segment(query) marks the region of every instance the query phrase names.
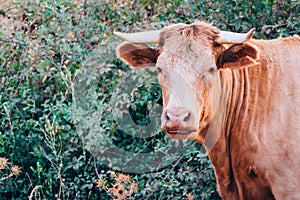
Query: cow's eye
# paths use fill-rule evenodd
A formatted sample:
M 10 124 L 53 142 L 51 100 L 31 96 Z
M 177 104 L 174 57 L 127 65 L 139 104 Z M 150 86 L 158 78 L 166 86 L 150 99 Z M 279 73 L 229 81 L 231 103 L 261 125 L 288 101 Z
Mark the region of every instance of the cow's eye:
M 157 71 L 158 73 L 162 73 L 162 69 L 159 67 L 157 67 Z
M 215 68 L 211 67 L 211 69 L 210 67 L 208 71 L 212 73 L 213 72 L 215 71 Z

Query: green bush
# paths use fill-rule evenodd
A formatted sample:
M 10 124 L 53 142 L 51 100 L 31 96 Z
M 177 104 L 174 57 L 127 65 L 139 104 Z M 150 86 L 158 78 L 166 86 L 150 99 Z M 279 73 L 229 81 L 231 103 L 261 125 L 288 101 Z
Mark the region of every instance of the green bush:
M 150 172 L 148 165 L 143 166 L 147 173 L 128 173 L 116 170 L 119 160 L 113 157 L 102 157 L 94 153 L 100 150 L 106 153 L 110 151 L 109 145 L 102 149 L 101 143 L 112 144 L 125 151 L 137 153 L 166 152 L 166 145 L 170 145 L 170 139 L 156 126 L 153 130 L 156 134 L 150 138 L 139 138 L 140 131 L 126 126 L 131 135 L 126 134 L 117 122 L 113 113 L 112 98 L 118 99 L 118 104 L 129 110 L 134 122 L 142 127 L 151 124 L 151 110 L 161 103 L 161 92 L 156 79 L 150 73 L 129 75 L 139 84 L 134 86 L 130 95 L 118 95 L 116 88 L 128 89 L 124 83 L 124 76 L 132 72 L 126 65 L 116 58 L 115 48 L 120 42 L 112 34 L 113 29 L 128 32 L 152 29 L 159 29 L 169 24 L 181 22 L 190 23 L 199 20 L 211 22 L 220 29 L 240 32 L 244 32 L 255 26 L 257 38 L 268 39 L 300 33 L 300 4 L 299 0 L 277 1 L 268 0 L 260 1 L 236 0 L 192 1 L 177 0 L 133 1 L 94 1 L 49 0 L 39 1 L 30 0 L 26 1 L 0 1 L 0 157 L 21 168 L 21 173 L 6 179 L 1 179 L 10 174 L 10 169 L 1 175 L 0 188 L 1 199 L 96 199 L 111 199 L 115 197 L 137 199 L 167 199 L 172 198 L 218 199 L 212 165 L 202 152 L 202 147 L 195 143 L 179 144 L 186 148 L 182 154 L 177 152 L 166 156 L 160 156 L 160 162 L 169 163 Z M 129 177 L 129 181 L 120 180 L 121 173 L 126 173 Z M 116 192 L 125 192 L 126 195 L 118 196 Z M 151 161 L 151 157 L 145 157 L 142 161 Z M 110 166 L 106 163 L 116 163 Z M 121 119 L 124 113 L 120 113 Z

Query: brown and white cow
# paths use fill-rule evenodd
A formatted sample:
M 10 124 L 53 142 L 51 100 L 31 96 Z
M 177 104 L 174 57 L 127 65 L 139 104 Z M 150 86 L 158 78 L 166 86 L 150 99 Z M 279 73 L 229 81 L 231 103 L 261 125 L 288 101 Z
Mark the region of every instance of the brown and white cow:
M 296 36 L 266 41 L 251 39 L 254 33 L 254 29 L 245 34 L 221 31 L 211 25 L 202 22 L 189 25 L 179 24 L 169 26 L 159 31 L 154 31 L 128 34 L 115 32 L 116 35 L 126 41 L 118 47 L 117 53 L 120 58 L 131 66 L 140 68 L 151 66 L 156 68 L 163 95 L 162 129 L 172 138 L 190 138 L 204 145 L 214 166 L 219 192 L 222 198 L 231 200 L 238 199 L 300 199 L 300 38 Z M 146 43 L 158 43 L 156 47 L 150 47 Z

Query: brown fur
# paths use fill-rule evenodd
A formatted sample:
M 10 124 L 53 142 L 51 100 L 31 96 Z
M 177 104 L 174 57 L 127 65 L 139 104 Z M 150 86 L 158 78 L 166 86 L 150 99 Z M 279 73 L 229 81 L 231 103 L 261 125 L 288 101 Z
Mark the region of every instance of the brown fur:
M 127 63 L 135 63 L 138 67 L 154 61 L 165 71 L 172 68 L 172 70 L 185 69 L 182 76 L 190 80 L 193 85 L 196 94 L 199 107 L 196 114 L 200 115 L 197 134 L 191 134 L 193 139 L 204 144 L 209 154 L 210 159 L 214 166 L 219 191 L 222 198 L 230 200 L 239 199 L 290 199 L 295 200 L 300 199 L 300 108 L 300 84 L 299 80 L 300 74 L 299 62 L 300 58 L 300 40 L 298 36 L 267 41 L 263 40 L 251 40 L 246 43 L 230 46 L 218 45 L 215 41 L 218 36 L 219 30 L 212 26 L 204 23 L 190 25 L 178 24 L 163 29 L 158 47 L 149 51 L 157 51 L 157 62 L 152 53 L 144 54 L 146 48 L 150 48 L 142 44 L 142 50 L 137 57 L 130 55 L 130 51 L 125 57 L 122 48 L 128 48 L 126 43 L 118 49 L 120 57 Z M 168 107 L 170 94 L 166 88 L 178 87 L 181 83 L 171 83 L 170 76 L 166 74 L 160 76 L 159 80 L 162 84 L 164 99 L 164 107 Z M 214 66 L 220 69 L 216 72 L 207 72 L 214 61 Z M 178 93 L 184 96 L 185 91 L 181 89 Z M 199 75 L 206 73 L 207 80 Z M 136 58 L 140 61 L 130 60 Z M 167 87 L 163 84 L 171 84 Z

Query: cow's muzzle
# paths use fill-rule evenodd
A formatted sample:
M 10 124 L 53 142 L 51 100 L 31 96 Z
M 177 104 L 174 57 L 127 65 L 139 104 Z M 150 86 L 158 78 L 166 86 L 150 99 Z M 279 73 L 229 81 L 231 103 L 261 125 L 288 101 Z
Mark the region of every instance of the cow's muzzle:
M 194 124 L 194 117 L 191 111 L 188 110 L 180 107 L 175 107 L 177 108 L 169 109 L 165 110 L 162 115 L 162 130 L 166 131 L 169 134 L 188 134 L 195 131 Z

